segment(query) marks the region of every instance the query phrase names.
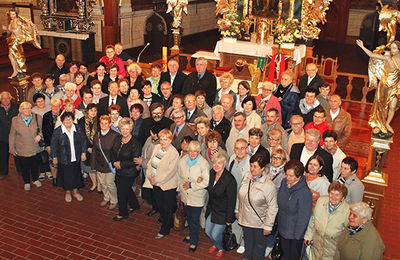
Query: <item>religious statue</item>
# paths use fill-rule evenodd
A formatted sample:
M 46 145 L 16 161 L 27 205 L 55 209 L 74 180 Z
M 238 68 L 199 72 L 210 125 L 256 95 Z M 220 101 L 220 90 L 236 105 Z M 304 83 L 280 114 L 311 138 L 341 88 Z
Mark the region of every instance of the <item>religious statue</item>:
M 323 25 L 326 21 L 326 12 L 329 8 L 330 2 L 333 0 L 304 0 L 302 5 L 301 26 L 303 33 L 303 38 L 307 40 L 310 39 L 318 39 L 319 34 L 321 29 L 316 26 L 320 21 Z
M 167 0 L 166 2 L 168 6 L 166 13 L 173 11 L 173 21 L 172 25 L 174 28 L 178 28 L 181 27 L 182 20 L 183 16 L 183 11 L 186 15 L 188 13 L 188 9 L 187 8 L 188 4 L 188 0 Z
M 379 19 L 380 23 L 379 28 L 380 31 L 385 31 L 387 35 L 387 41 L 386 45 L 382 45 L 377 47 L 374 51 L 374 53 L 382 54 L 385 48 L 391 46 L 391 45 L 395 39 L 396 33 L 397 25 L 400 21 L 400 12 L 397 10 L 389 7 L 389 5 L 383 5 L 381 1 L 382 0 L 379 0 L 380 6 L 381 4 L 381 9 L 379 15 Z
M 390 55 L 383 55 L 372 52 L 366 48 L 361 40 L 357 40 L 356 44 L 371 58 L 383 60 L 384 64 L 383 69 L 379 83 L 376 90 L 372 110 L 369 119 L 369 124 L 372 128 L 372 131 L 374 135 L 380 138 L 387 139 L 393 135 L 394 131 L 390 124 L 394 116 L 396 109 L 398 100 L 400 97 L 400 41 L 393 41 L 391 45 L 390 44 L 391 51 Z
M 9 21 L 8 27 L 3 26 L 3 30 L 7 30 L 7 43 L 9 50 L 9 58 L 11 62 L 13 69 L 13 74 L 8 78 L 22 78 L 26 76 L 26 68 L 24 52 L 22 44 L 25 43 L 32 43 L 36 48 L 41 49 L 39 42 L 40 41 L 36 26 L 30 20 L 18 15 L 18 12 L 14 9 L 10 9 L 7 13 Z
M 253 94 L 258 94 L 259 90 L 258 87 L 262 72 L 260 68 L 258 66 L 258 62 L 256 58 L 253 62 L 254 63 L 247 63 L 247 61 L 244 61 L 244 65 L 247 65 L 251 76 L 251 84 L 250 93 Z

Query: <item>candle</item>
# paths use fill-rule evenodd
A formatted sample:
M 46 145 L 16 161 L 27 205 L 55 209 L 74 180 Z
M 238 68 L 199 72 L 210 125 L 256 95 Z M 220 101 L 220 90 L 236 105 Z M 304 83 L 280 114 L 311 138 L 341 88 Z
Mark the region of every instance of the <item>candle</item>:
M 167 71 L 167 47 L 163 46 L 165 47 L 162 47 L 162 63 L 163 67 L 162 71 L 165 72 Z

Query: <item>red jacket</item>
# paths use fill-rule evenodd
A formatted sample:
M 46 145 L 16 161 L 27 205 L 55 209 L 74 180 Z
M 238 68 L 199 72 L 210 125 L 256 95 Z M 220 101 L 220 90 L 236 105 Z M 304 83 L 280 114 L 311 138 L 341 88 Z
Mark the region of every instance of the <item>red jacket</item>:
M 305 130 L 315 128 L 313 129 L 317 129 L 320 132 L 321 136 L 320 144 L 319 144 L 320 146 L 324 145 L 323 137 L 323 133 L 327 130 L 332 130 L 332 129 L 324 120 L 324 122 L 318 125 L 315 125 L 314 122 L 311 122 L 307 124 L 304 128 Z
M 267 111 L 271 108 L 275 108 L 278 110 L 279 114 L 279 124 L 282 124 L 281 109 L 281 107 L 278 99 L 273 95 L 271 95 L 271 96 L 265 107 L 264 112 L 265 110 L 265 118 L 267 114 Z M 256 98 L 256 103 L 257 107 L 260 102 L 261 98 L 261 94 L 259 94 Z
M 109 60 L 107 56 L 104 56 L 98 61 L 103 62 L 104 62 L 106 66 L 106 70 L 108 74 L 109 72 L 109 66 L 114 63 L 118 65 L 118 73 L 116 74 L 123 76 L 121 77 L 126 77 L 126 71 L 124 65 L 124 63 L 122 59 L 115 56 L 114 55 L 113 59 Z

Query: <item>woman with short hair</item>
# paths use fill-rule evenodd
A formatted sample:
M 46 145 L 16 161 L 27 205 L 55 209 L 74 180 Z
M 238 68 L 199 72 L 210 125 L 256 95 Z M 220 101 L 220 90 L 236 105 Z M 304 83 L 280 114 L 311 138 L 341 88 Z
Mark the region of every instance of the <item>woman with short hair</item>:
M 211 119 L 212 115 L 212 110 L 210 106 L 206 103 L 206 97 L 207 95 L 205 91 L 200 89 L 195 92 L 196 102 L 196 104 L 197 108 L 203 112 L 206 116 L 207 118 Z
M 327 178 L 323 173 L 324 165 L 325 165 L 324 161 L 321 156 L 317 155 L 312 155 L 309 159 L 305 167 L 306 172 L 305 173 L 307 184 L 310 190 L 313 194 L 313 207 L 320 196 L 328 195 L 328 188 L 330 184 L 329 180 Z
M 284 166 L 287 161 L 288 157 L 287 153 L 281 148 L 277 148 L 272 151 L 271 156 L 271 163 L 270 163 L 266 166 L 266 170 L 267 174 L 269 177 L 274 183 L 277 189 L 279 189 L 281 185 L 282 180 L 285 178 Z
M 142 71 L 141 67 L 136 63 L 131 63 L 127 68 L 127 74 L 126 79 L 128 79 L 129 83 L 129 88 L 132 89 L 137 89 L 139 93 L 139 95 L 142 94 L 141 85 L 143 78 L 141 75 Z
M 210 167 L 212 167 L 212 159 L 215 154 L 219 152 L 227 154 L 225 150 L 221 148 L 222 142 L 222 138 L 220 134 L 220 133 L 215 130 L 208 132 L 205 137 L 206 144 L 208 149 L 202 150 L 202 155 L 209 163 Z
M 245 98 L 249 95 L 250 91 L 250 84 L 246 81 L 242 81 L 238 83 L 237 92 L 235 99 L 236 108 L 235 106 L 236 111 L 241 111 L 243 110 L 242 103 L 244 99 Z
M 223 95 L 228 94 L 232 96 L 233 100 L 233 105 L 231 106 L 235 107 L 236 95 L 231 89 L 231 86 L 234 80 L 234 76 L 230 73 L 228 72 L 224 72 L 219 78 L 220 83 L 220 87 L 217 92 L 216 95 L 215 99 L 213 103 L 213 106 L 217 105 L 221 105 L 221 100 Z
M 74 108 L 77 109 L 78 109 L 79 104 L 82 100 L 76 93 L 77 85 L 71 82 L 67 82 L 64 88 L 65 94 L 61 97 L 62 105 L 61 109 L 64 110 L 64 101 L 67 99 L 72 99 L 74 102 Z
M 201 116 L 197 118 L 196 118 L 194 122 L 195 124 L 197 135 L 197 140 L 200 144 L 201 148 L 202 151 L 206 149 L 207 149 L 206 138 L 205 138 L 210 129 L 210 120 L 205 116 Z
M 170 119 L 173 119 L 173 111 L 180 109 L 183 109 L 184 103 L 184 96 L 181 94 L 175 94 L 172 98 L 172 106 L 167 109 L 164 116 Z
M 256 102 L 254 97 L 252 96 L 248 96 L 244 98 L 242 102 L 242 107 L 244 112 L 246 116 L 246 125 L 248 129 L 250 129 L 254 127 L 259 128 L 261 128 L 261 117 L 257 114 L 256 109 Z

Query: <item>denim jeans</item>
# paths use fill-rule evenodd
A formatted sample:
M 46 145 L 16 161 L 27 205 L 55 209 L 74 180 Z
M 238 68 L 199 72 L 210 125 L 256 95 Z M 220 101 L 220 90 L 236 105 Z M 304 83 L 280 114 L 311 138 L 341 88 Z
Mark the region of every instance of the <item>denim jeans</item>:
M 214 246 L 219 250 L 223 250 L 222 241 L 223 237 L 223 233 L 226 227 L 226 225 L 216 224 L 211 222 L 211 212 L 210 214 L 206 220 L 206 224 L 205 231 L 208 236 L 211 240 Z
M 184 208 L 189 226 L 189 230 L 190 244 L 194 245 L 198 245 L 199 236 L 200 222 L 200 215 L 202 211 L 203 207 L 184 206 Z

